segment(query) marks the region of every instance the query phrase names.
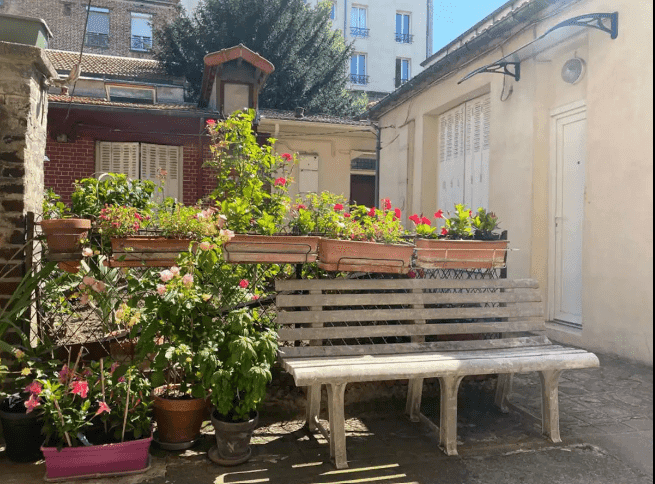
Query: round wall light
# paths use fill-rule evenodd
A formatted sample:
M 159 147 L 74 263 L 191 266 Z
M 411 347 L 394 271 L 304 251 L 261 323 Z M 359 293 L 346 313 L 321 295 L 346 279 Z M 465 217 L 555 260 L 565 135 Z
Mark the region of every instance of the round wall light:
M 585 73 L 586 67 L 585 61 L 575 56 L 574 58 L 567 60 L 564 64 L 562 68 L 561 75 L 563 80 L 567 83 L 571 84 L 575 84 L 579 82 L 583 77 Z

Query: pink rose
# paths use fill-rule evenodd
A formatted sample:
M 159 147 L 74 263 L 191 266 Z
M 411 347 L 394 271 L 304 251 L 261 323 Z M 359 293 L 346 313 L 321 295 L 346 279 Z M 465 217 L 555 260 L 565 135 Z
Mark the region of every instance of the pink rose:
M 166 292 L 166 286 L 160 284 L 158 285 L 157 286 L 157 293 L 160 295 L 164 295 Z
M 162 282 L 167 282 L 173 279 L 174 275 L 170 270 L 165 270 L 160 273 L 160 278 Z
M 91 257 L 93 254 L 93 250 L 89 248 L 84 248 L 82 252 L 82 255 L 85 257 Z
M 210 250 L 211 246 L 211 244 L 210 243 L 205 241 L 200 243 L 199 246 L 200 249 L 205 251 Z
M 292 155 L 288 153 L 285 153 L 281 155 L 282 159 L 287 162 L 291 161 L 293 159 Z
M 287 179 L 283 177 L 280 177 L 276 179 L 274 183 L 275 186 L 283 186 L 287 184 Z
M 170 272 L 175 276 L 179 275 L 180 271 L 180 268 L 176 266 L 174 266 L 170 268 Z
M 249 284 L 249 281 L 245 279 L 243 279 L 239 282 L 239 286 L 242 288 L 247 288 Z
M 194 279 L 192 275 L 190 274 L 185 274 L 182 279 L 183 284 L 188 287 L 190 287 L 193 283 Z

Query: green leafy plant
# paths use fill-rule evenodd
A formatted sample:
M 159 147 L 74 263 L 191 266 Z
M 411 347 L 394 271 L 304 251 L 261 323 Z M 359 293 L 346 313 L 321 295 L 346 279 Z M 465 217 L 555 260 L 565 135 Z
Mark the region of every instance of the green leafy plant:
M 219 214 L 217 209 L 213 207 L 204 210 L 199 207 L 177 205 L 169 207 L 163 208 L 157 213 L 156 225 L 161 232 L 163 236 L 170 238 L 189 238 L 197 240 L 207 237 L 214 237 L 219 235 L 221 230 L 225 225 L 225 217 Z
M 474 238 L 481 240 L 491 240 L 499 238 L 499 234 L 495 234 L 493 231 L 497 229 L 499 224 L 499 221 L 496 215 L 492 212 L 487 212 L 484 208 L 480 207 L 475 215 L 472 219 L 472 224 L 474 228 Z
M 61 201 L 61 197 L 51 188 L 47 188 L 42 203 L 42 216 L 44 220 L 55 219 L 59 219 L 71 216 L 69 208 Z
M 455 204 L 455 213 L 450 217 L 445 219 L 445 226 L 442 232 L 443 238 L 454 239 L 469 239 L 473 237 L 472 211 L 464 204 Z
M 343 227 L 344 213 L 348 212 L 347 202 L 344 196 L 325 191 L 318 194 L 311 193 L 301 197 L 297 197 L 290 210 L 290 218 L 288 224 L 290 231 L 294 234 L 305 235 L 313 233 L 321 235 L 336 237 L 336 235 Z
M 419 214 L 415 214 L 411 216 L 408 219 L 414 223 L 415 231 L 416 235 L 420 237 L 429 239 L 433 238 L 437 238 L 437 233 L 436 235 L 437 228 L 432 226 L 432 222 L 429 218 L 422 216 L 417 215 Z M 437 216 L 438 212 L 434 215 Z
M 115 205 L 110 205 L 103 208 L 99 213 L 97 226 L 99 231 L 105 239 L 112 237 L 125 237 L 137 234 L 143 223 L 150 220 L 150 216 L 143 214 L 135 207 Z
M 337 224 L 338 231 L 337 234 L 338 238 L 348 239 L 358 241 L 364 241 L 386 243 L 390 244 L 403 242 L 403 238 L 405 234 L 405 230 L 400 219 L 401 215 L 400 209 L 393 209 L 390 200 L 382 199 L 382 208 L 371 207 L 371 208 L 361 205 L 351 207 L 350 212 L 343 214 L 343 222 Z

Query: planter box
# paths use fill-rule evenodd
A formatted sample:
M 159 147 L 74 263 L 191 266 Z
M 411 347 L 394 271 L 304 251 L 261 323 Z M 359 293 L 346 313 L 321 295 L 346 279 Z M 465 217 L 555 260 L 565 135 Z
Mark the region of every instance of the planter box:
M 416 244 L 416 260 L 415 265 L 420 268 L 429 269 L 492 269 L 505 267 L 505 263 L 508 241 L 503 240 L 497 241 L 463 240 L 429 239 L 417 239 Z
M 169 267 L 174 265 L 178 254 L 182 252 L 187 252 L 192 241 L 189 239 L 173 239 L 162 237 L 138 236 L 131 237 L 111 238 L 112 256 L 108 264 L 111 267 L 139 267 L 143 266 L 158 267 Z M 195 241 L 192 250 L 195 250 Z
M 58 451 L 56 447 L 40 447 L 45 457 L 46 471 L 46 480 L 63 480 L 71 478 L 90 478 L 114 475 L 121 475 L 145 471 L 149 466 L 149 448 L 153 437 L 120 443 L 77 447 L 65 447 Z
M 320 237 L 314 236 L 284 236 L 235 235 L 223 248 L 223 256 L 226 261 L 232 263 L 255 263 L 292 264 L 313 262 L 317 261 L 317 249 Z
M 318 266 L 322 269 L 329 271 L 341 271 L 407 274 L 411 267 L 411 260 L 414 249 L 414 245 L 384 244 L 378 243 L 327 239 L 321 238 L 319 242 L 319 261 Z

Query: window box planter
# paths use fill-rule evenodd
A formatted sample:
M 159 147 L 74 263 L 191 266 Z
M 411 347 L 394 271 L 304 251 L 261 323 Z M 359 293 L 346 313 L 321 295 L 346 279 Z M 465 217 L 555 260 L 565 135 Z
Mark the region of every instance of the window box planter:
M 161 237 L 143 236 L 132 236 L 128 237 L 111 237 L 112 256 L 108 264 L 111 267 L 139 267 L 143 266 L 158 267 L 169 267 L 174 265 L 178 254 L 182 252 L 187 252 L 192 241 L 191 239 L 177 239 Z M 195 250 L 196 244 L 195 242 L 191 250 Z
M 474 240 L 423 239 L 419 238 L 416 242 L 416 267 L 427 269 L 492 269 L 505 267 L 505 263 L 508 241 L 504 240 L 494 240 L 490 241 Z
M 411 260 L 414 249 L 414 245 L 388 244 L 379 243 L 329 239 L 321 238 L 319 242 L 319 259 L 318 266 L 322 269 L 329 271 L 345 271 L 402 274 L 407 274 L 411 267 Z
M 45 458 L 46 470 L 45 480 L 50 482 L 75 478 L 96 478 L 106 476 L 128 475 L 143 472 L 149 467 L 149 448 L 153 437 L 118 443 L 77 447 L 65 447 L 60 450 L 55 447 L 48 447 L 44 445 L 41 449 Z
M 255 263 L 292 264 L 313 262 L 317 261 L 317 252 L 320 237 L 316 236 L 304 236 L 282 235 L 277 236 L 245 235 L 240 234 L 235 236 L 224 245 L 223 255 L 226 261 L 232 263 Z

